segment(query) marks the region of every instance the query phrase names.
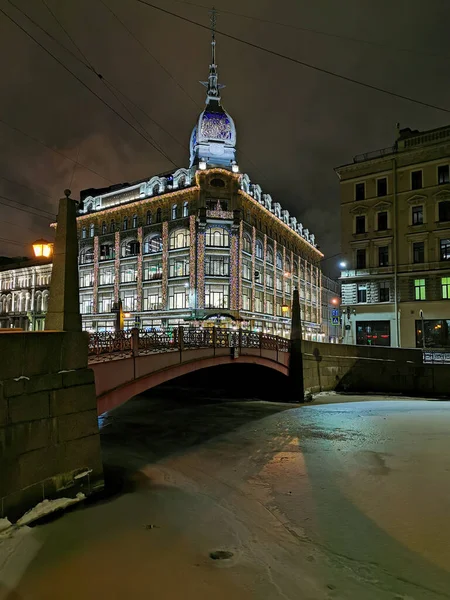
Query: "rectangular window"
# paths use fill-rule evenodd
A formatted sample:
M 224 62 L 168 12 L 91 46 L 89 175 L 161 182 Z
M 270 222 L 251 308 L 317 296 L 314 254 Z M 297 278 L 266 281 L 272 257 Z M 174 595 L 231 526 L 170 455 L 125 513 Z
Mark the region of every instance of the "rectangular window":
M 276 316 L 282 316 L 282 300 L 281 298 L 277 298 L 276 301 Z
M 229 285 L 216 285 L 214 284 L 208 285 L 208 283 L 205 287 L 205 308 L 229 308 Z
M 113 292 L 103 292 L 99 294 L 98 301 L 98 313 L 112 313 L 113 297 Z
M 450 180 L 449 165 L 441 165 L 439 166 L 438 167 L 438 184 L 445 184 L 449 183 Z
M 411 174 L 411 188 L 412 190 L 421 189 L 423 186 L 423 182 L 422 173 L 421 169 L 416 171 L 412 171 Z
M 274 303 L 274 299 L 273 295 L 266 295 L 266 313 L 271 314 L 273 314 Z
M 266 271 L 266 286 L 271 289 L 273 289 L 274 285 L 274 280 L 273 273 L 269 271 Z
M 114 268 L 110 267 L 105 267 L 107 268 L 100 268 L 99 271 L 99 284 L 100 286 L 105 285 L 110 285 L 114 283 Z
M 188 288 L 184 286 L 169 286 L 169 309 L 180 309 L 188 307 Z
M 81 294 L 80 297 L 80 313 L 83 314 L 90 314 L 92 313 L 93 305 L 93 296 L 90 294 Z
M 439 221 L 441 222 L 446 221 L 450 221 L 450 201 L 446 200 L 447 201 L 443 201 L 439 202 L 438 208 L 439 216 Z
M 93 271 L 80 271 L 79 276 L 79 287 L 82 288 L 87 287 L 91 287 L 93 284 Z
M 247 311 L 251 310 L 250 305 L 251 307 L 251 289 L 247 287 L 244 286 L 242 290 L 242 309 Z
M 363 216 L 357 216 L 355 220 L 355 233 L 358 234 L 365 233 L 366 231 L 366 218 L 363 214 Z
M 254 311 L 257 312 L 262 313 L 263 311 L 263 292 L 259 291 L 255 291 L 255 304 Z
M 357 302 L 360 303 L 366 303 L 367 301 L 367 285 L 365 284 L 358 284 L 357 287 Z
M 242 265 L 242 275 L 243 279 L 245 279 L 251 282 L 252 276 L 251 272 L 252 274 L 251 262 L 247 260 L 243 260 Z
M 415 281 L 414 279 L 415 300 L 425 300 L 426 298 L 426 290 L 425 279 L 416 279 Z
M 390 298 L 390 289 L 389 282 L 380 282 L 379 285 L 379 301 L 382 302 L 389 302 Z
M 416 320 L 416 347 L 421 348 L 427 348 L 450 349 L 450 320 L 444 319 L 437 319 L 423 320 Z M 423 339 L 423 335 L 425 335 L 425 340 Z
M 356 201 L 365 199 L 365 184 L 366 183 L 362 182 L 361 183 L 357 183 L 355 186 L 355 199 Z
M 441 280 L 442 294 L 442 298 L 445 299 L 450 299 L 450 277 L 442 277 Z
M 364 249 L 358 249 L 356 252 L 356 268 L 359 269 L 365 269 L 366 267 L 366 250 Z
M 390 346 L 390 321 L 356 321 L 356 343 L 359 345 Z
M 146 281 L 158 280 L 162 279 L 162 261 L 158 259 L 159 260 L 154 260 L 144 261 L 143 266 L 143 280 Z
M 205 258 L 205 274 L 209 276 L 229 276 L 229 256 L 223 256 L 207 255 Z
M 137 263 L 129 263 L 120 266 L 120 283 L 126 283 L 135 282 L 137 279 Z
M 420 206 L 416 206 L 412 207 L 412 225 L 419 225 L 423 224 L 423 207 L 421 204 Z
M 161 290 L 160 286 L 153 286 L 143 289 L 143 311 L 159 310 L 162 308 L 161 301 L 162 301 Z
M 441 261 L 445 261 L 450 260 L 450 239 L 446 238 L 448 239 L 441 239 L 440 242 L 440 259 Z
M 382 246 L 384 247 L 379 247 L 378 250 L 379 266 L 382 267 L 388 266 L 389 262 L 389 250 L 388 246 Z
M 381 212 L 379 212 L 377 216 L 377 227 L 378 231 L 383 231 L 388 229 L 388 213 L 385 211 Z
M 423 263 L 425 262 L 424 253 L 424 242 L 414 242 L 413 245 L 413 263 Z
M 170 259 L 169 264 L 169 278 L 189 276 L 189 257 L 180 257 L 176 258 Z
M 120 291 L 120 295 L 122 302 L 123 310 L 126 312 L 131 311 L 135 311 L 137 304 L 137 289 L 128 289 Z
M 382 197 L 387 195 L 387 178 L 385 177 L 377 180 L 377 195 L 378 197 Z
M 280 275 L 277 275 L 276 278 L 276 290 L 278 291 L 282 291 L 282 279 Z

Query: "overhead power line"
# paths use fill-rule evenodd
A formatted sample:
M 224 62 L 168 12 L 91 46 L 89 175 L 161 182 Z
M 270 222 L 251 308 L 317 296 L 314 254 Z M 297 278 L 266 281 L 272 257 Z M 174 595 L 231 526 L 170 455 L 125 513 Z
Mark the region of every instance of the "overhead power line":
M 236 36 L 232 35 L 216 29 L 216 33 L 233 40 L 258 50 L 299 65 L 331 76 L 338 79 L 369 89 L 423 106 L 444 112 L 450 113 L 450 109 L 422 101 L 406 95 L 401 94 L 367 83 L 355 79 L 317 66 L 265 47 Z M 150 3 L 145 0 L 135 0 L 139 3 L 171 16 L 182 20 L 196 26 L 209 31 L 210 27 L 198 22 L 173 12 Z
M 410 53 L 419 56 L 424 56 L 428 57 L 450 59 L 450 56 L 436 53 L 420 52 L 414 49 L 401 47 L 370 40 L 366 40 L 343 35 L 300 26 L 262 18 L 257 16 L 244 14 L 220 8 L 219 12 L 222 13 L 276 26 L 318 35 L 370 46 L 383 49 L 387 51 L 396 51 Z M 172 0 L 183 5 L 192 6 L 208 10 L 210 10 L 210 6 L 196 3 L 185 0 Z
M 0 194 L 0 198 L 9 202 L 15 203 L 20 205 L 16 206 L 0 201 L 0 205 L 1 204 L 10 208 L 31 214 L 33 216 L 49 220 L 55 219 L 55 215 L 50 214 L 52 213 L 46 213 L 49 215 L 40 214 L 37 212 L 32 212 L 32 210 L 37 211 L 41 210 L 37 208 L 34 208 L 27 204 L 21 203 L 6 196 Z M 20 206 L 28 207 L 26 208 L 20 208 Z M 42 212 L 48 212 L 46 211 L 40 211 Z
M 0 238 L 0 242 L 4 242 L 12 244 L 23 247 L 28 245 L 27 243 L 23 243 L 8 239 L 4 238 Z
M 0 179 L 1 179 L 9 183 L 23 187 L 33 192 L 51 199 L 53 199 L 52 196 L 35 188 L 34 188 L 16 180 L 0 175 Z
M 46 53 L 65 70 L 77 81 L 94 96 L 107 107 L 120 119 L 130 127 L 150 145 L 160 153 L 171 163 L 175 166 L 177 166 L 166 153 L 156 147 L 147 136 L 140 131 L 113 107 L 90 87 L 68 67 L 24 28 L 12 17 L 5 12 L 1 7 L 0 12 L 5 16 L 22 31 L 25 35 L 31 39 Z

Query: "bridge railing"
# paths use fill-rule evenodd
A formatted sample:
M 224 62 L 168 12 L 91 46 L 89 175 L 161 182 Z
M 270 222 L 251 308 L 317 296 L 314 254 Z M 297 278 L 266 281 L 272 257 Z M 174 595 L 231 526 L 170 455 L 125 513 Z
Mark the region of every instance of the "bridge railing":
M 275 335 L 238 329 L 206 328 L 180 326 L 143 330 L 134 329 L 115 332 L 102 332 L 89 334 L 89 354 L 90 358 L 103 357 L 107 359 L 108 355 L 134 355 L 159 352 L 198 348 L 249 348 L 275 350 L 282 352 L 288 352 L 290 345 L 289 340 Z

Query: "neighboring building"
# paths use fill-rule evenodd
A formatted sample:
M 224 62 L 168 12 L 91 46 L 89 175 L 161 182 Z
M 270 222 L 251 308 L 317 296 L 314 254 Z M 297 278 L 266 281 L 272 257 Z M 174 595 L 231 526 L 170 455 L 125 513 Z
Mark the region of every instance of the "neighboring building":
M 232 117 L 222 108 L 215 59 L 215 41 L 213 36 L 213 57 L 207 84 L 206 108 L 199 116 L 190 139 L 190 166 L 130 184 L 126 183 L 103 189 L 87 190 L 81 194 L 82 204 L 78 218 L 80 245 L 80 302 L 84 329 L 96 331 L 113 329 L 117 302 L 122 300 L 126 327 L 137 325 L 144 328 L 201 322 L 232 326 L 238 323 L 243 327 L 287 335 L 290 328 L 290 310 L 294 286 L 299 286 L 305 338 L 323 340 L 320 260 L 323 256 L 317 248 L 314 235 L 240 171 L 236 161 L 236 130 Z
M 39 260 L 25 260 L 19 263 L 5 264 L 0 267 L 0 328 L 21 328 L 25 330 L 42 330 L 44 326 L 45 314 L 47 310 L 50 279 L 52 267 L 51 263 Z
M 354 157 L 353 163 L 337 168 L 341 189 L 341 239 L 343 260 L 347 261 L 347 269 L 341 272 L 344 330 L 346 343 L 410 347 L 450 347 L 450 126 L 437 129 L 421 132 L 408 129 L 399 130 L 397 140 L 392 147 Z
M 341 310 L 340 308 L 341 286 L 339 281 L 336 281 L 322 274 L 322 314 L 323 342 L 340 343 L 342 340 Z

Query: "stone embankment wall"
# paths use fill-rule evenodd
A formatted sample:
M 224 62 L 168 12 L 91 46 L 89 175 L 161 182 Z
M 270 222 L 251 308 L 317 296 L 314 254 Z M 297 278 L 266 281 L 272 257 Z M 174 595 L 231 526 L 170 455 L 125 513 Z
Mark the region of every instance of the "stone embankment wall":
M 60 497 L 75 497 L 79 491 L 87 495 L 103 487 L 103 474 L 97 416 L 94 376 L 92 370 L 87 367 L 87 334 L 80 332 L 0 332 L 0 516 L 14 520 L 42 500 Z
M 331 390 L 355 392 L 399 393 L 414 396 L 450 396 L 450 369 L 448 365 L 440 365 L 422 364 L 422 350 L 363 346 L 329 344 L 325 343 L 303 342 L 303 351 L 305 387 L 313 392 Z

